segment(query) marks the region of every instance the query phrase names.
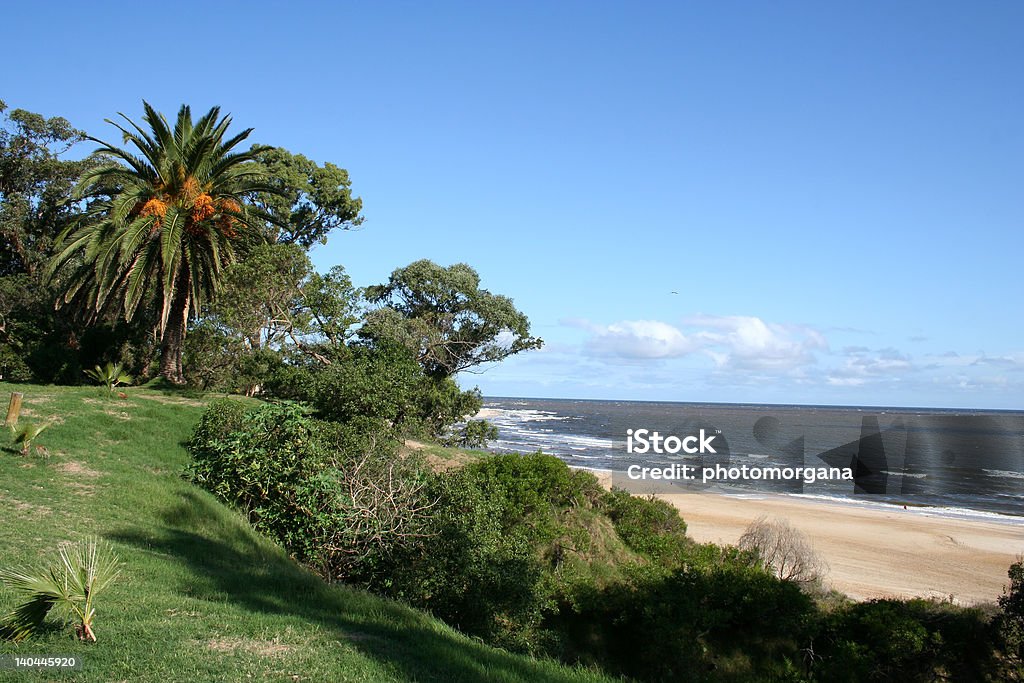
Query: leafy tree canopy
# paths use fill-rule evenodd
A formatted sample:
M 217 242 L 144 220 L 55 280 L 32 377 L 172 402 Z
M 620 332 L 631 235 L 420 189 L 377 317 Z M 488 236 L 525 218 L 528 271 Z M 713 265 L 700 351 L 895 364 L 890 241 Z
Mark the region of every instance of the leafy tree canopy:
M 53 242 L 73 214 L 75 206 L 71 199 L 71 192 L 76 180 L 84 171 L 97 163 L 94 158 L 77 161 L 62 160 L 61 156 L 85 138 L 85 134 L 72 126 L 66 119 L 58 117 L 49 118 L 20 109 L 8 110 L 7 105 L 0 99 L 0 237 L 0 275 L 26 273 L 33 276 L 49 255 Z
M 271 238 L 279 242 L 299 244 L 307 249 L 317 243 L 324 244 L 331 230 L 353 228 L 363 223 L 361 198 L 352 196 L 348 171 L 328 162 L 321 166 L 300 154 L 294 154 L 282 148 L 263 148 L 256 157 L 263 166 L 269 183 L 277 189 L 277 193 L 258 193 L 253 200 L 268 216 L 268 228 Z
M 544 341 L 529 335 L 529 322 L 508 297 L 493 294 L 480 288 L 480 277 L 474 269 L 464 263 L 443 267 L 428 260 L 419 260 L 392 273 L 388 283 L 367 288 L 366 299 L 381 306 L 368 314 L 360 335 L 372 340 L 393 340 L 412 350 L 430 377 L 447 377 L 485 363 L 498 361 L 520 352 L 541 347 Z
M 54 311 L 55 292 L 42 275 L 45 263 L 50 256 L 57 237 L 75 216 L 80 206 L 71 197 L 77 177 L 100 162 L 95 157 L 74 161 L 63 160 L 64 155 L 86 136 L 62 117 L 49 118 L 21 109 L 10 109 L 0 100 L 0 380 L 78 381 L 81 377 L 80 359 L 82 331 L 68 315 Z
M 342 266 L 335 266 L 326 274 L 316 273 L 304 248 L 296 244 L 264 244 L 251 251 L 244 260 L 231 265 L 226 271 L 215 301 L 204 310 L 204 324 L 213 325 L 227 338 L 241 341 L 246 350 L 297 351 L 327 365 L 344 351 L 344 346 L 351 335 L 350 329 L 359 319 L 359 296 Z

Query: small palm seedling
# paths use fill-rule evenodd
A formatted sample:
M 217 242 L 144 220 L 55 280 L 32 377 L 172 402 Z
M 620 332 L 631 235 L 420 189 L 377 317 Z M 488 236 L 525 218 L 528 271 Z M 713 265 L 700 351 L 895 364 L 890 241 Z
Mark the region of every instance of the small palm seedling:
M 133 380 L 132 376 L 124 372 L 119 363 L 108 362 L 105 366 L 96 365 L 92 370 L 84 370 L 87 376 L 104 386 L 111 392 L 120 384 L 130 384 Z
M 93 624 L 96 611 L 94 606 L 95 598 L 114 582 L 120 574 L 120 561 L 110 547 L 94 538 L 60 548 L 58 560 L 41 569 L 26 571 L 0 568 L 0 583 L 28 598 L 14 610 L 0 630 L 8 639 L 21 640 L 39 632 L 47 615 L 55 608 L 75 620 L 76 633 L 81 640 L 96 641 Z
M 26 423 L 20 426 L 14 425 L 8 426 L 14 439 L 15 444 L 21 444 L 21 455 L 28 455 L 29 451 L 34 440 L 44 431 L 51 426 L 51 423 L 34 424 Z

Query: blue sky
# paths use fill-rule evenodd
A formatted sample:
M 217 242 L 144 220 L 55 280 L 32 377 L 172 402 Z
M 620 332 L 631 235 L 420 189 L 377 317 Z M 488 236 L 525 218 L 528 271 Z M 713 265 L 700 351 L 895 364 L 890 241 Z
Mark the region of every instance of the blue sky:
M 138 118 L 143 97 L 170 115 L 185 101 L 199 111 L 218 103 L 259 140 L 346 167 L 365 206 L 366 225 L 313 252 L 318 268 L 343 264 L 359 286 L 382 282 L 393 269 L 419 258 L 474 265 L 489 290 L 513 297 L 547 347 L 461 379 L 490 395 L 1024 409 L 1024 324 L 1021 319 L 1024 181 L 1024 4 L 996 2 L 416 3 L 180 3 L 174 7 L 128 3 L 18 3 L 5 9 L 6 62 L 0 97 L 12 106 L 64 117 L 95 135 L 113 137 L 103 120 L 121 111 Z

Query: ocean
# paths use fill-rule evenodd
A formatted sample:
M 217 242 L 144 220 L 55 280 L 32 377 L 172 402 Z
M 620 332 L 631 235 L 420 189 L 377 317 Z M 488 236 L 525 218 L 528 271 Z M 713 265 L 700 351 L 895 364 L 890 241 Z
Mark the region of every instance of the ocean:
M 499 428 L 499 438 L 488 446 L 492 452 L 546 452 L 573 466 L 613 472 L 613 483 L 627 488 L 641 476 L 673 469 L 677 478 L 645 479 L 646 490 L 672 492 L 708 490 L 747 496 L 771 493 L 847 500 L 865 504 L 921 506 L 940 514 L 1024 518 L 1024 411 L 951 410 L 861 407 L 797 406 L 509 398 L 486 398 L 481 415 Z M 655 431 L 661 436 L 660 453 L 655 453 Z M 705 452 L 687 453 L 701 446 Z M 691 472 L 689 480 L 678 473 Z

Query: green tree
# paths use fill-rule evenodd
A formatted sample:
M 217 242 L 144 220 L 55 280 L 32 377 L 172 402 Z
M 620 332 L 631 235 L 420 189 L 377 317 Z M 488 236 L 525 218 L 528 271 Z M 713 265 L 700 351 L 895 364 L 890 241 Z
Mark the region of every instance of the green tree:
M 480 277 L 474 269 L 464 263 L 443 267 L 428 260 L 420 260 L 392 272 L 388 283 L 368 288 L 366 294 L 369 301 L 381 305 L 368 315 L 360 334 L 372 340 L 388 339 L 398 342 L 413 351 L 429 377 L 445 378 L 488 362 L 496 362 L 520 352 L 542 347 L 542 339 L 529 336 L 529 322 L 508 297 L 493 294 L 480 288 Z
M 85 170 L 96 164 L 95 158 L 69 162 L 60 158 L 75 145 L 85 139 L 85 134 L 60 117 L 47 118 L 18 108 L 7 112 L 7 105 L 0 99 L 0 186 L 0 270 L 0 276 L 20 274 L 34 275 L 49 256 L 53 242 L 75 213 L 76 205 L 70 198 L 75 181 Z
M 264 148 L 256 157 L 265 169 L 269 181 L 278 191 L 274 193 L 260 193 L 254 197 L 255 203 L 274 219 L 268 226 L 270 240 L 282 243 L 297 244 L 307 249 L 318 243 L 323 244 L 332 230 L 354 228 L 363 223 L 361 198 L 352 196 L 348 171 L 330 163 L 319 166 L 301 154 L 294 154 L 282 148 Z
M 226 270 L 215 300 L 204 307 L 199 321 L 191 327 L 186 345 L 185 370 L 189 382 L 203 386 L 242 391 L 250 395 L 260 392 L 274 370 L 288 364 L 290 368 L 327 366 L 350 355 L 346 344 L 352 333 L 351 328 L 358 322 L 361 298 L 341 266 L 334 267 L 326 275 L 315 272 L 306 251 L 297 244 L 270 243 L 258 246 Z
M 194 122 L 189 106 L 181 106 L 173 129 L 164 116 L 144 102 L 146 131 L 123 114 L 127 127 L 110 120 L 135 150 L 120 148 L 90 137 L 111 162 L 86 172 L 79 183 L 77 195 L 90 202 L 83 219 L 66 234 L 51 267 L 58 276 L 67 275 L 69 284 L 62 302 L 76 303 L 95 316 L 112 309 L 120 310 L 127 321 L 136 317 L 142 303 L 152 302 L 159 312 L 160 374 L 173 383 L 183 383 L 182 356 L 188 321 L 216 291 L 226 267 L 235 260 L 239 245 L 261 240 L 266 217 L 244 205 L 250 193 L 279 191 L 264 181 L 262 166 L 255 161 L 262 148 L 255 146 L 244 152 L 235 151 L 253 130 L 249 129 L 227 138 L 231 118 L 215 107 Z
M 315 271 L 305 250 L 295 244 L 276 243 L 258 246 L 242 261 L 232 265 L 227 271 L 216 301 L 208 307 L 208 313 L 229 335 L 242 339 L 249 349 L 295 350 L 328 365 L 351 335 L 350 328 L 359 321 L 359 294 L 342 267 L 337 265 L 324 275 Z
M 49 118 L 20 109 L 9 110 L 4 102 L 0 101 L 0 378 L 15 381 L 69 379 L 76 380 L 81 372 L 78 363 L 80 336 L 69 316 L 54 311 L 53 303 L 57 295 L 41 275 L 56 239 L 80 208 L 72 199 L 72 190 L 78 177 L 98 160 L 93 157 L 71 162 L 63 158 L 72 147 L 85 139 L 85 134 L 60 117 Z

